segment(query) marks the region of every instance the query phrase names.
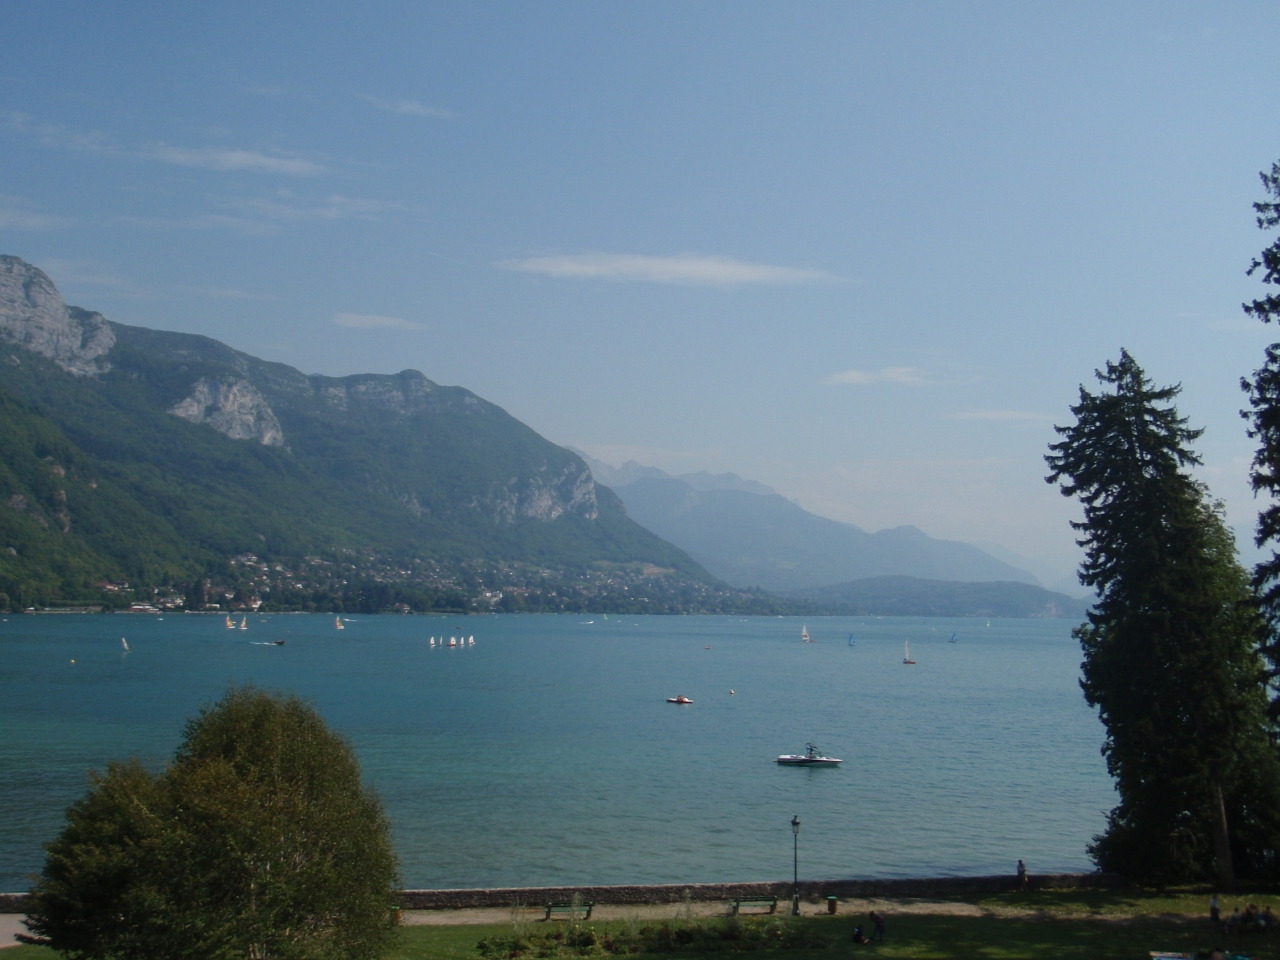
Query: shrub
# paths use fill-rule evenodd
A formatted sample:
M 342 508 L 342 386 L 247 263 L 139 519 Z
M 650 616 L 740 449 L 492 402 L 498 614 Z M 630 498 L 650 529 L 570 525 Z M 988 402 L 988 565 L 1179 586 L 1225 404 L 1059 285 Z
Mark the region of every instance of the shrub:
M 363 960 L 383 954 L 395 933 L 391 907 L 399 877 L 379 799 L 360 784 L 359 768 L 349 745 L 326 727 L 314 710 L 298 698 L 272 695 L 250 687 L 232 688 L 219 702 L 190 721 L 172 764 L 155 776 L 136 762 L 113 764 L 69 810 L 65 830 L 49 845 L 43 875 L 32 892 L 27 925 L 43 941 L 73 960 L 216 960 L 224 958 L 307 958 L 311 960 Z

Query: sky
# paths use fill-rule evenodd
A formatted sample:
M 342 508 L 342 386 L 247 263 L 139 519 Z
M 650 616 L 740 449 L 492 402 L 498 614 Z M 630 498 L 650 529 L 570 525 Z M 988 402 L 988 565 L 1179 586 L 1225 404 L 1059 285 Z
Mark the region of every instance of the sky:
M 1250 204 L 1262 198 L 1258 173 L 1280 157 L 1276 80 L 1280 25 L 1270 4 L 480 3 L 49 4 L 23 5 L 0 61 L 0 250 L 41 265 L 71 302 L 129 324 L 202 333 L 259 356 L 329 375 L 419 369 L 436 382 L 470 387 L 548 437 L 616 465 L 629 458 L 674 471 L 730 471 L 771 485 L 809 510 L 871 530 L 911 523 L 937 537 L 994 543 L 1027 559 L 1049 580 L 1073 569 L 1076 507 L 1044 482 L 1046 447 L 1091 372 L 1127 348 L 1157 383 L 1182 383 L 1180 410 L 1203 428 L 1201 476 L 1226 503 L 1247 563 L 1255 514 L 1240 386 L 1276 335 L 1239 310 L 1263 289 L 1245 270 L 1271 238 L 1257 229 Z

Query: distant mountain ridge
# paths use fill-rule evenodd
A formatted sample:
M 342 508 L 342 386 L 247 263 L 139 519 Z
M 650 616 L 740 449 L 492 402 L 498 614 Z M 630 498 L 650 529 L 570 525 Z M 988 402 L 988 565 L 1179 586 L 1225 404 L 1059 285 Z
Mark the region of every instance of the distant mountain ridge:
M 0 257 L 0 571 L 0 606 L 94 596 L 101 582 L 227 588 L 219 597 L 289 606 L 360 604 L 362 608 L 491 605 L 496 609 L 623 609 L 645 612 L 716 609 L 739 601 L 687 554 L 633 522 L 612 490 L 596 484 L 584 462 L 465 388 L 438 385 L 417 371 L 340 377 L 308 376 L 287 365 L 260 360 L 207 337 L 127 326 L 64 303 L 50 277 L 17 257 Z
M 823 608 L 850 615 L 948 617 L 999 617 L 1084 620 L 1090 602 L 1025 583 L 992 581 L 986 582 L 941 581 L 902 576 L 882 576 L 795 592 L 795 596 L 821 604 Z
M 642 479 L 675 479 L 685 482 L 695 490 L 704 491 L 719 489 L 737 490 L 760 495 L 777 495 L 774 489 L 758 482 L 744 479 L 732 473 L 712 474 L 706 471 L 673 475 L 659 468 L 641 465 L 634 460 L 629 460 L 615 468 L 574 447 L 566 447 L 583 459 L 588 465 L 597 481 L 615 490 L 620 486 L 625 486 Z
M 868 533 L 855 526 L 814 515 L 767 487 L 732 475 L 689 474 L 677 477 L 632 461 L 618 469 L 583 455 L 598 481 L 608 484 L 607 478 L 627 481 L 613 487 L 631 517 L 643 526 L 681 548 L 720 579 L 739 588 L 755 586 L 782 594 L 864 578 L 893 575 L 948 581 L 1009 581 L 1040 585 L 1033 574 L 999 560 L 969 543 L 934 539 L 910 525 Z

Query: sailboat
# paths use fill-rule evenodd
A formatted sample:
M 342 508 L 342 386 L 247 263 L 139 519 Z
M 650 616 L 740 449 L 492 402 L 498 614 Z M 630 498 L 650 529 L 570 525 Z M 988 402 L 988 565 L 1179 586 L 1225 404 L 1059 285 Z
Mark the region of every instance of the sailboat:
M 957 637 L 955 631 L 951 636 L 948 641 L 950 643 L 954 643 L 958 642 Z
M 236 629 L 233 621 L 229 614 L 225 617 L 225 625 L 227 629 Z
M 337 630 L 341 630 L 345 629 L 340 616 L 335 616 L 335 627 Z
M 247 630 L 247 617 L 242 617 L 242 620 L 239 626 L 239 630 Z
M 474 645 L 474 636 L 469 636 L 468 639 L 468 645 Z
M 122 636 L 121 641 L 124 652 L 130 652 L 130 649 L 126 639 Z
M 852 646 L 855 645 L 853 634 L 852 631 L 848 637 L 848 645 Z
M 807 624 L 802 627 L 802 631 L 801 638 L 802 642 L 812 642 L 810 637 L 807 631 Z
M 904 641 L 904 650 L 905 654 L 902 662 L 907 665 L 913 665 L 917 662 L 913 659 L 912 660 L 909 650 L 909 641 Z

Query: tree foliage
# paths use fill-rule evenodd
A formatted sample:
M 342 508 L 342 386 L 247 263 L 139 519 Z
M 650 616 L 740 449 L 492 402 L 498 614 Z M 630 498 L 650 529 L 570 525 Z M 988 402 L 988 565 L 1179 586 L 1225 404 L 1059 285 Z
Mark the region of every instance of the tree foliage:
M 369 959 L 385 952 L 395 929 L 390 910 L 399 878 L 378 797 L 363 787 L 352 749 L 303 701 L 244 687 L 231 689 L 222 700 L 190 721 L 171 765 L 155 776 L 135 762 L 111 765 L 85 797 L 70 808 L 64 832 L 48 846 L 44 874 L 31 893 L 28 927 L 71 960 L 201 960 L 241 958 Z
M 1263 365 L 1241 384 L 1248 397 L 1249 409 L 1243 414 L 1250 424 L 1249 435 L 1260 443 L 1252 463 L 1251 481 L 1255 494 L 1262 493 L 1271 501 L 1260 511 L 1255 537 L 1256 546 L 1272 548 L 1270 555 L 1255 566 L 1253 582 L 1271 633 L 1263 651 L 1269 664 L 1268 681 L 1272 688 L 1270 714 L 1273 724 L 1280 723 L 1280 699 L 1275 689 L 1280 673 L 1280 497 L 1280 343 L 1273 343 L 1265 349 Z M 1259 229 L 1268 230 L 1280 226 L 1280 162 L 1260 175 L 1268 199 L 1254 204 Z M 1272 287 L 1280 286 L 1280 238 L 1276 238 L 1251 264 L 1248 275 L 1261 274 L 1262 282 Z M 1270 292 L 1242 306 L 1246 313 L 1266 323 L 1280 320 L 1280 294 Z
M 1190 428 L 1172 404 L 1179 387 L 1154 387 L 1132 357 L 1125 351 L 1096 376 L 1107 389 L 1095 394 L 1081 387 L 1075 425 L 1055 428 L 1062 439 L 1049 448 L 1050 481 L 1081 501 L 1085 519 L 1076 525 L 1086 552 L 1080 580 L 1098 590 L 1099 600 L 1076 633 L 1084 652 L 1082 687 L 1089 705 L 1097 707 L 1107 732 L 1103 750 L 1121 800 L 1089 850 L 1100 867 L 1141 880 L 1164 883 L 1212 876 L 1229 884 L 1235 867 L 1255 877 L 1271 869 L 1277 833 L 1275 806 L 1280 773 L 1266 734 L 1263 670 L 1257 651 L 1264 631 L 1219 504 L 1209 502 L 1206 489 L 1187 472 L 1199 460 L 1189 446 L 1202 432 Z

